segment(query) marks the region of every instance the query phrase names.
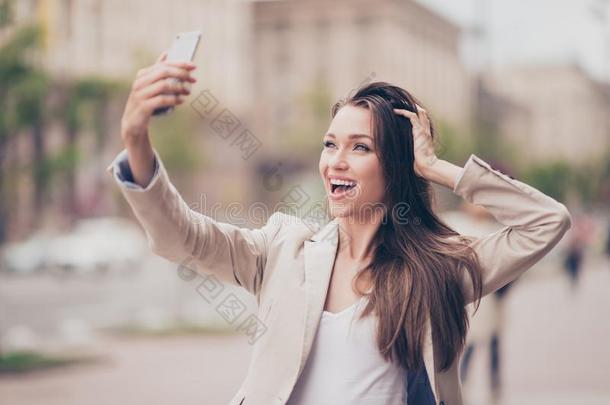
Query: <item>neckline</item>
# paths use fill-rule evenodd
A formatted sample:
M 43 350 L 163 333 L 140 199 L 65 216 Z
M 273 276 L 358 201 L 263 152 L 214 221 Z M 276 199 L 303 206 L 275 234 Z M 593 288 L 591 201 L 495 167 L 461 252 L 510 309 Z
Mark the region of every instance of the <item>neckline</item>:
M 336 313 L 330 312 L 326 310 L 323 310 L 323 315 L 331 317 L 336 317 L 341 315 L 349 311 L 359 304 L 366 296 L 362 296 L 352 304 Z

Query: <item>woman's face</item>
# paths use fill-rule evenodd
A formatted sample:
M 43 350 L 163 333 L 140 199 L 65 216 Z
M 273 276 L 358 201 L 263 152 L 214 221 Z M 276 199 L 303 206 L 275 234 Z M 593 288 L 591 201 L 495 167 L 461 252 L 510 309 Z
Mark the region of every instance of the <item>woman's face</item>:
M 372 212 L 375 205 L 383 201 L 385 183 L 380 162 L 376 154 L 371 127 L 371 115 L 368 109 L 346 105 L 339 110 L 333 119 L 327 132 L 323 138 L 324 147 L 319 162 L 319 169 L 327 194 L 331 217 L 351 217 L 367 220 Z M 338 187 L 334 185 L 336 179 L 342 179 L 347 180 L 339 183 L 348 185 Z

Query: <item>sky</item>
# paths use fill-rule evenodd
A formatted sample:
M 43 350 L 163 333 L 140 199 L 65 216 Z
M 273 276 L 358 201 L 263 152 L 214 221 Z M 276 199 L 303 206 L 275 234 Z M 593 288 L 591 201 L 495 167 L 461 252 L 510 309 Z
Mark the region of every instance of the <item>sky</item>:
M 463 41 L 462 54 L 466 63 L 475 70 L 482 66 L 488 69 L 513 65 L 561 63 L 576 62 L 595 78 L 610 81 L 610 0 L 434 0 L 416 0 L 464 27 L 467 33 Z M 474 42 L 473 28 L 477 22 L 484 21 L 487 33 L 485 41 Z M 597 17 L 593 10 L 606 11 L 606 20 Z

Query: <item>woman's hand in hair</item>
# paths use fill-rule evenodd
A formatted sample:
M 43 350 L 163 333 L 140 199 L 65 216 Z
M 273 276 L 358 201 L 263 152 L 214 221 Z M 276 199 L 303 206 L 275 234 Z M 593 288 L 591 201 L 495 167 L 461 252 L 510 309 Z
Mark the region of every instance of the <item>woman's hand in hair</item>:
M 394 109 L 394 112 L 407 118 L 411 121 L 414 144 L 414 169 L 417 175 L 421 177 L 426 177 L 427 172 L 438 160 L 435 152 L 430 122 L 426 112 L 423 108 L 417 106 L 418 114 L 412 112 L 404 109 Z

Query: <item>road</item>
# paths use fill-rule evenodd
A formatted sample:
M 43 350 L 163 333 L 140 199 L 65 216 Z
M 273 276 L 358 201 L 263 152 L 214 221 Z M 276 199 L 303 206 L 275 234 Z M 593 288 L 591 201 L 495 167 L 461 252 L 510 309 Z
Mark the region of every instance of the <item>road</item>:
M 510 291 L 506 306 L 502 351 L 503 355 L 504 394 L 500 405 L 568 405 L 579 404 L 598 405 L 610 403 L 610 325 L 607 318 L 610 307 L 610 262 L 601 258 L 589 258 L 578 289 L 573 292 L 566 278 L 552 268 L 536 267 Z M 0 377 L 0 404 L 39 405 L 71 405 L 121 403 L 154 405 L 171 403 L 207 405 L 224 404 L 230 399 L 245 375 L 251 348 L 244 336 L 217 336 L 113 338 L 102 337 L 95 349 L 107 356 L 104 363 L 31 374 L 22 377 Z M 487 391 L 486 357 L 480 353 L 474 360 L 468 384 L 464 388 L 469 404 L 490 404 Z

